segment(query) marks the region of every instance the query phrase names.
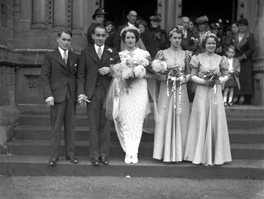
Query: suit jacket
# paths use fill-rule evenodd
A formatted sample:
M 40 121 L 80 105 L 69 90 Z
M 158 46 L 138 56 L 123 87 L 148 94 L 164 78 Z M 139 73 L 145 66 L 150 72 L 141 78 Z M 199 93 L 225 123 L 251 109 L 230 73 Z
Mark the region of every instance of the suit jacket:
M 91 99 L 92 96 L 96 85 L 101 83 L 104 87 L 107 92 L 108 88 L 112 78 L 110 75 L 107 75 L 103 76 L 98 73 L 99 68 L 106 67 L 104 66 L 110 67 L 110 64 L 115 64 L 121 61 L 118 54 L 116 50 L 115 49 L 105 45 L 101 60 L 98 58 L 94 45 L 90 45 L 92 46 L 89 46 L 81 52 L 81 55 L 79 63 L 78 74 L 77 85 L 78 83 L 78 87 L 77 92 L 79 97 L 80 94 L 84 94 L 89 98 L 87 99 Z
M 252 58 L 252 56 L 255 50 L 255 41 L 254 37 L 252 33 L 246 32 L 245 35 L 239 43 L 238 34 L 240 33 L 236 33 L 233 37 L 232 39 L 232 43 L 236 48 L 236 53 L 235 57 L 239 57 L 243 55 L 243 54 L 246 55 L 247 58 Z
M 68 53 L 68 63 L 71 71 L 68 71 L 63 60 L 58 48 L 53 51 L 46 54 L 42 66 L 40 79 L 42 91 L 44 99 L 48 97 L 53 96 L 55 102 L 60 103 L 64 101 L 67 93 L 68 87 L 74 100 L 77 101 L 77 77 L 78 59 L 78 55 L 74 53 L 69 50 Z
M 194 35 L 192 31 L 187 30 L 187 38 L 184 38 L 183 36 L 181 43 L 182 48 L 183 50 L 187 50 L 192 51 L 193 49 L 193 45 L 191 43 L 191 37 L 194 37 Z

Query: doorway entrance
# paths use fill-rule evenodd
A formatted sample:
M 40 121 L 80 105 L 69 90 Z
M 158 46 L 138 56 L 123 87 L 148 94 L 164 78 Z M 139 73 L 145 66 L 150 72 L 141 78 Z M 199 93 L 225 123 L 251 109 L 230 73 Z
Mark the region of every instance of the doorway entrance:
M 183 0 L 182 3 L 182 16 L 187 16 L 194 19 L 200 16 L 204 16 L 204 15 L 208 16 L 209 20 L 210 23 L 214 23 L 218 22 L 218 19 L 222 19 L 223 22 L 227 20 L 231 23 L 232 22 L 236 20 L 237 6 L 237 1 L 239 0 L 223 0 L 219 1 L 203 0 Z
M 155 14 L 157 9 L 157 0 L 104 0 L 104 7 L 107 13 L 108 13 L 106 17 L 108 21 L 109 20 L 113 21 L 116 27 L 123 24 L 127 22 L 127 15 L 130 10 L 134 10 L 137 12 L 138 16 L 145 20 L 147 22 L 149 22 L 149 17 Z

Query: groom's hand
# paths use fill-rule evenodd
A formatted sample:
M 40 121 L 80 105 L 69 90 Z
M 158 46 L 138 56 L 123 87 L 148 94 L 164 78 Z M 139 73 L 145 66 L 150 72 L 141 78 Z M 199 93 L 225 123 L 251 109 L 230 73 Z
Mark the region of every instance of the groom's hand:
M 110 73 L 110 68 L 105 66 L 106 67 L 103 67 L 98 70 L 100 75 L 106 75 Z

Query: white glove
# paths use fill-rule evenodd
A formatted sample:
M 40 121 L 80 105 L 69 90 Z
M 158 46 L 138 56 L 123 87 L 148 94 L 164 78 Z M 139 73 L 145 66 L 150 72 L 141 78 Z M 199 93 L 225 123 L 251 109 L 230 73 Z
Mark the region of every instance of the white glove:
M 90 102 L 87 97 L 88 96 L 83 95 L 85 94 L 81 94 L 78 96 L 78 100 L 79 104 L 84 105 L 85 105 L 86 102 L 90 103 Z
M 45 102 L 46 102 L 48 106 L 54 106 L 54 97 L 51 96 L 47 98 L 46 97 Z

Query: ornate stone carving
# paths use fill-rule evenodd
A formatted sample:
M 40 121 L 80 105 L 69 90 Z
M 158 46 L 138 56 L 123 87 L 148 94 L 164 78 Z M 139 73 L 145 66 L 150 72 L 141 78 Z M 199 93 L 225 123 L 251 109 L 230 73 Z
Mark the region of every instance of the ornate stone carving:
M 51 27 L 53 23 L 53 0 L 47 0 L 46 7 L 47 5 L 46 10 L 47 14 L 45 15 L 47 16 L 46 20 L 46 24 Z
M 39 88 L 39 75 L 25 75 L 25 79 L 27 88 L 29 88 L 31 90 L 38 90 Z
M 72 27 L 72 19 L 71 14 L 72 16 L 71 9 L 71 5 L 72 7 L 71 2 L 72 4 L 71 0 L 67 0 L 66 5 L 66 25 L 68 29 L 71 29 Z

